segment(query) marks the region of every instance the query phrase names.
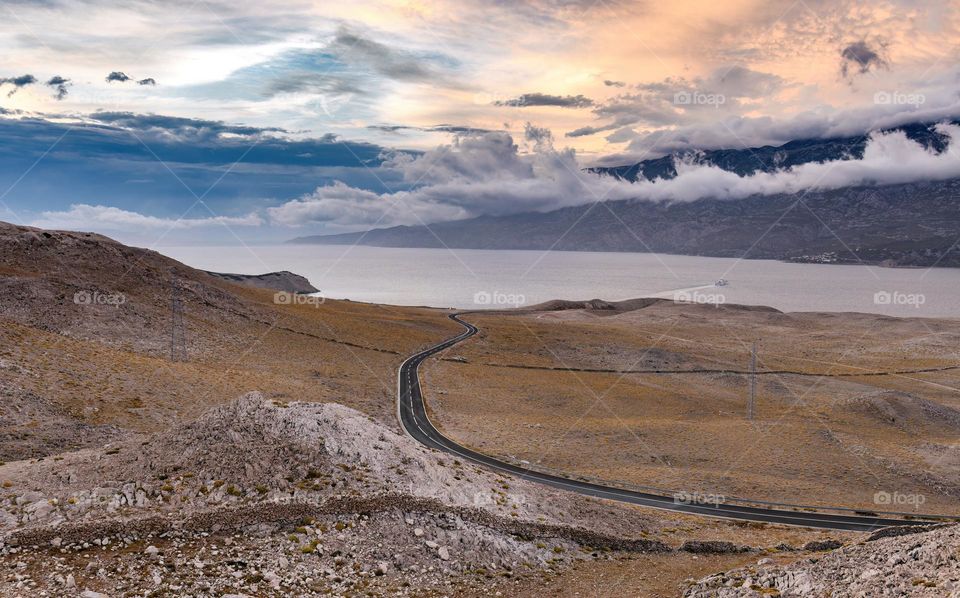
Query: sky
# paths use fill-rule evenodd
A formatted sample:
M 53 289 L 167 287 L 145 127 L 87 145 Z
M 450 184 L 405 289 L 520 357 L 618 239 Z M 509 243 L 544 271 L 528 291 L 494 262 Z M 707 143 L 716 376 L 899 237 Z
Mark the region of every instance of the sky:
M 807 0 L 788 1 L 748 0 L 665 2 L 598 0 L 269 2 L 241 3 L 218 0 L 6 0 L 0 7 L 0 200 L 0 220 L 47 227 L 92 230 L 140 244 L 273 242 L 303 235 L 549 209 L 606 199 L 681 201 L 710 196 L 735 199 L 744 195 L 960 175 L 955 152 L 936 155 L 896 134 L 875 131 L 912 121 L 945 122 L 960 117 L 958 54 L 960 7 L 956 2 Z M 620 165 L 693 149 L 747 148 L 808 138 L 871 135 L 864 157 L 844 164 L 811 165 L 789 172 L 739 177 L 693 161 L 672 181 L 615 182 L 583 170 L 592 165 Z M 956 128 L 943 123 L 942 134 L 953 140 Z

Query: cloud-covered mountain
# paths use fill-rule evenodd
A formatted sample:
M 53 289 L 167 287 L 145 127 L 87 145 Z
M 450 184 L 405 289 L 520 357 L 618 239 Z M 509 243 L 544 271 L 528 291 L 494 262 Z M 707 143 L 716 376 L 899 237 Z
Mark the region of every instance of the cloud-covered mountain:
M 592 168 L 593 172 L 609 175 L 632 182 L 641 179 L 671 179 L 677 177 L 677 164 L 687 160 L 714 165 L 724 170 L 743 176 L 749 176 L 761 172 L 769 173 L 810 163 L 826 162 L 864 158 L 864 152 L 871 138 L 869 134 L 823 139 L 800 139 L 778 146 L 768 146 L 749 148 L 677 152 L 655 159 L 645 160 L 622 166 Z M 901 133 L 908 139 L 933 152 L 940 153 L 948 146 L 950 136 L 927 123 L 913 123 L 883 131 L 887 133 Z
M 482 215 L 477 217 L 418 226 L 399 226 L 358 233 L 297 238 L 292 243 L 364 244 L 378 246 L 660 252 L 702 255 L 915 265 L 960 265 L 955 245 L 960 236 L 960 210 L 956 209 L 960 191 L 960 128 L 954 123 L 914 124 L 861 137 L 793 141 L 782 146 L 704 152 L 671 156 L 616 168 L 597 168 L 587 172 L 573 184 L 545 188 L 540 192 L 583 193 L 587 185 L 597 185 L 597 194 L 559 209 Z

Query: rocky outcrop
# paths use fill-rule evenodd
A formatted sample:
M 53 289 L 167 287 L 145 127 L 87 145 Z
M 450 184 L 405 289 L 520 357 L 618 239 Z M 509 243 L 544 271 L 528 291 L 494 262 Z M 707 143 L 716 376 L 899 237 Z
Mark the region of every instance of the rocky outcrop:
M 287 271 L 272 272 L 258 275 L 251 275 L 213 272 L 207 271 L 208 274 L 231 282 L 259 288 L 298 294 L 318 293 L 320 290 L 311 285 L 308 279 L 300 275 Z
M 214 595 L 245 593 L 251 595 L 342 595 L 362 586 L 366 593 L 397 595 L 397 587 L 431 586 L 441 594 L 456 595 L 464 579 L 479 579 L 487 590 L 518 577 L 566 567 L 579 559 L 606 558 L 609 552 L 670 552 L 668 545 L 647 536 L 641 515 L 587 499 L 547 489 L 471 466 L 433 451 L 372 421 L 369 417 L 338 404 L 282 403 L 252 393 L 209 411 L 196 420 L 155 434 L 114 442 L 102 448 L 62 454 L 55 459 L 0 464 L 5 495 L 0 500 L 0 566 L 35 571 L 0 580 L 0 595 L 25 587 L 61 595 L 71 575 L 76 588 L 113 595 L 138 595 L 160 589 L 173 595 L 190 584 L 210 585 Z M 107 566 L 111 576 L 90 575 Z M 245 563 L 241 576 L 235 576 L 238 561 Z
M 687 598 L 760 598 L 766 596 L 830 596 L 834 598 L 873 596 L 953 596 L 960 592 L 960 560 L 956 557 L 960 546 L 960 527 L 952 525 L 924 530 L 914 534 L 886 537 L 837 549 L 785 565 L 776 564 L 766 558 L 756 565 L 710 576 L 690 585 L 683 594 Z

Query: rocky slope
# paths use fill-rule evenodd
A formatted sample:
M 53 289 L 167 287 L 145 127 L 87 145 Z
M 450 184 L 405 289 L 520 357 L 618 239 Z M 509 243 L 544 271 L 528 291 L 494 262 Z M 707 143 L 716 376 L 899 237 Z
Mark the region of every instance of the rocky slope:
M 195 421 L 158 433 L 46 459 L 9 463 L 0 467 L 4 495 L 0 512 L 0 562 L 18 572 L 0 583 L 0 592 L 81 589 L 114 595 L 149 590 L 177 591 L 201 582 L 210 592 L 263 594 L 343 592 L 360 585 L 381 594 L 405 585 L 450 587 L 482 571 L 483 583 L 492 587 L 531 572 L 563 567 L 572 560 L 602 557 L 601 551 L 667 552 L 668 546 L 647 537 L 652 521 L 587 499 L 546 490 L 449 459 L 379 425 L 358 412 L 336 404 L 276 403 L 254 393 L 211 411 Z M 40 568 L 48 558 L 57 565 Z
M 890 537 L 885 533 L 876 534 L 862 543 L 835 550 L 826 554 L 783 565 L 776 564 L 770 559 L 761 559 L 757 565 L 711 576 L 690 585 L 684 595 L 688 598 L 723 598 L 777 596 L 790 597 L 804 596 L 863 597 L 934 596 L 939 597 L 960 595 L 960 527 L 952 525 L 914 534 Z
M 110 425 L 95 425 L 84 421 L 48 398 L 27 391 L 0 378 L 0 460 L 10 461 L 63 452 L 91 446 L 100 446 L 123 435 L 122 430 Z M 0 377 L 18 367 L 0 358 Z
M 257 275 L 209 272 L 207 274 L 233 282 L 254 287 L 299 294 L 316 293 L 320 291 L 311 284 L 307 278 L 288 271 L 273 272 Z
M 202 332 L 227 326 L 229 322 L 250 318 L 268 319 L 268 315 L 233 294 L 225 282 L 150 250 L 127 246 L 97 234 L 35 229 L 0 222 L 0 317 L 39 329 L 80 339 L 107 342 L 114 346 L 128 346 L 147 353 L 160 354 L 167 350 L 171 289 L 175 283 L 179 288 L 181 299 L 194 327 L 204 331 L 190 335 L 187 341 L 192 351 L 209 350 L 215 348 L 204 341 L 211 336 Z
M 150 250 L 130 247 L 96 234 L 46 230 L 0 223 L 0 377 L 6 391 L 48 405 L 13 434 L 0 437 L 0 458 L 45 456 L 62 449 L 96 445 L 96 435 L 75 435 L 68 424 L 60 448 L 44 432 L 67 422 L 62 417 L 94 426 L 111 425 L 144 431 L 164 428 L 179 418 L 194 419 L 207 408 L 254 389 L 307 401 L 340 401 L 395 425 L 393 370 L 404 356 L 453 333 L 458 327 L 440 311 L 321 300 L 300 301 L 205 273 Z M 187 361 L 171 362 L 172 298 L 174 283 L 182 306 Z M 30 454 L 21 451 L 30 445 L 36 450 Z M 286 275 L 281 281 L 297 282 Z

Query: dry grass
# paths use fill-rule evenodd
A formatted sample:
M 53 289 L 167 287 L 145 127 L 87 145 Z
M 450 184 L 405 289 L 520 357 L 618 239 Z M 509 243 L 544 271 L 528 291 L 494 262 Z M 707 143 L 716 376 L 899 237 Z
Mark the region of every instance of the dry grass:
M 479 338 L 451 350 L 447 356 L 463 356 L 468 362 L 440 361 L 429 364 L 425 389 L 435 421 L 450 435 L 481 450 L 535 463 L 544 467 L 649 486 L 806 504 L 840 504 L 885 511 L 873 501 L 876 491 L 925 496 L 924 511 L 960 513 L 960 464 L 954 443 L 960 430 L 960 370 L 880 376 L 836 376 L 844 374 L 950 367 L 960 364 L 960 321 L 898 319 L 858 314 L 783 314 L 752 310 L 662 304 L 606 317 L 581 311 L 504 316 L 478 314 L 469 317 L 484 332 Z M 760 370 L 787 370 L 803 374 L 772 374 L 759 376 L 756 420 L 746 420 L 747 377 L 737 373 L 622 373 L 711 369 L 746 370 L 753 341 L 760 341 Z M 546 369 L 510 369 L 504 364 L 517 364 Z M 617 371 L 560 371 L 550 368 Z M 904 503 L 889 510 L 913 510 Z
M 407 354 L 453 332 L 454 326 L 438 311 L 330 301 L 320 306 L 273 306 L 271 292 L 237 287 L 229 290 L 270 317 L 264 321 L 233 318 L 214 322 L 201 320 L 201 315 L 187 313 L 188 341 L 202 336 L 203 350 L 192 347 L 188 363 L 172 363 L 161 350 L 146 350 L 116 342 L 105 332 L 102 339 L 80 339 L 7 320 L 0 329 L 0 358 L 12 366 L 4 370 L 6 381 L 53 400 L 86 422 L 115 424 L 132 430 L 148 431 L 167 426 L 172 420 L 193 418 L 210 406 L 234 399 L 247 391 L 260 390 L 279 400 L 335 401 L 361 410 L 396 428 L 394 371 Z M 166 341 L 165 330 L 159 329 L 154 345 L 161 347 Z

